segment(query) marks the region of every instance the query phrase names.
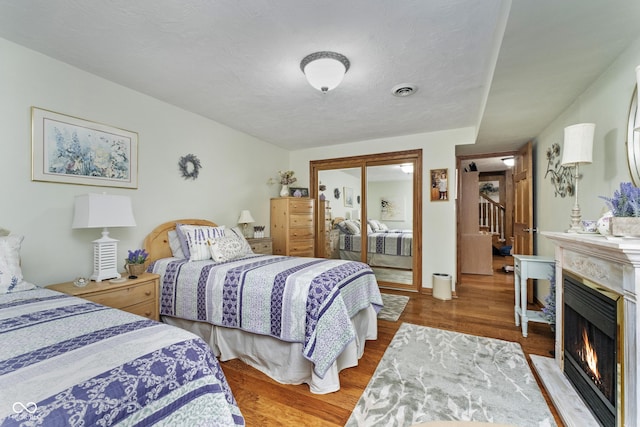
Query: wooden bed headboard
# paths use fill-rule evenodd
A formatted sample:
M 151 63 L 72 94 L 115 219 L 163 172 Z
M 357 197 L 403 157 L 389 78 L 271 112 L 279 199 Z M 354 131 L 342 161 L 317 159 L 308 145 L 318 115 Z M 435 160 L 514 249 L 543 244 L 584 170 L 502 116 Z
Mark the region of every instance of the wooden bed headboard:
M 144 249 L 149 255 L 147 262 L 149 263 L 158 259 L 163 258 L 171 257 L 172 253 L 169 245 L 168 232 L 176 229 L 176 223 L 191 225 L 218 226 L 215 223 L 207 220 L 199 219 L 180 219 L 164 223 L 154 228 L 146 237 L 144 241 Z

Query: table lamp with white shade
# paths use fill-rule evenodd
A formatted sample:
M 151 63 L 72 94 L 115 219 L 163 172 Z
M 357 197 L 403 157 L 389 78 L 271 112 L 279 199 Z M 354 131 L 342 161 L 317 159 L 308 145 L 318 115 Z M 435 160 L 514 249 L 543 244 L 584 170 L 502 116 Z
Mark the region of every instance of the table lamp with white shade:
M 252 216 L 249 210 L 242 210 L 239 218 L 237 222 L 243 225 L 243 234 L 246 239 L 247 237 L 247 227 L 249 223 L 254 223 L 255 221 Z
M 102 237 L 93 241 L 94 257 L 93 266 L 94 270 L 90 279 L 98 282 L 109 279 L 122 277 L 118 271 L 117 252 L 117 240 L 109 237 L 108 227 L 131 227 L 136 225 L 132 209 L 131 199 L 127 196 L 91 193 L 83 195 L 76 196 L 72 228 L 103 228 Z
M 592 153 L 595 127 L 595 123 L 583 123 L 569 126 L 564 129 L 564 143 L 562 161 L 562 166 L 575 168 L 574 174 L 575 182 L 575 203 L 571 215 L 571 224 L 570 229 L 566 232 L 573 233 L 581 232 L 583 229 L 581 223 L 581 212 L 578 201 L 578 183 L 580 178 L 579 171 L 579 165 L 583 163 L 587 164 L 592 162 Z

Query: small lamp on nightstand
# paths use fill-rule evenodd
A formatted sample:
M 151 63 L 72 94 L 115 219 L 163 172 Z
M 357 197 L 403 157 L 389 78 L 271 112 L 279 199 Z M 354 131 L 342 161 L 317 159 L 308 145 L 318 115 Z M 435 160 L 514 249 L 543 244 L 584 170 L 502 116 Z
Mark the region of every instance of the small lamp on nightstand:
M 94 263 L 94 270 L 90 279 L 99 282 L 106 279 L 121 278 L 117 264 L 117 240 L 109 237 L 108 227 L 131 227 L 136 225 L 132 210 L 131 197 L 125 196 L 102 194 L 87 194 L 76 196 L 72 228 L 103 228 L 102 237 L 93 241 Z
M 247 228 L 249 223 L 254 223 L 255 221 L 252 216 L 249 210 L 242 210 L 240 216 L 238 220 L 238 223 L 243 225 L 243 234 L 246 239 L 247 237 Z

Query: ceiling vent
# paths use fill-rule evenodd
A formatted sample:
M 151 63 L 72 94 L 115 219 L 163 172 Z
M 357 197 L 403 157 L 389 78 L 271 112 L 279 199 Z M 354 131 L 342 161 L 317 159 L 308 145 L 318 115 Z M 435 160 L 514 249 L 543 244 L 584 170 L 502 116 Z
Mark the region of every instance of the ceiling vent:
M 395 86 L 392 88 L 391 92 L 393 96 L 400 97 L 405 97 L 409 96 L 413 94 L 417 91 L 417 86 L 416 86 L 412 84 L 403 83 Z

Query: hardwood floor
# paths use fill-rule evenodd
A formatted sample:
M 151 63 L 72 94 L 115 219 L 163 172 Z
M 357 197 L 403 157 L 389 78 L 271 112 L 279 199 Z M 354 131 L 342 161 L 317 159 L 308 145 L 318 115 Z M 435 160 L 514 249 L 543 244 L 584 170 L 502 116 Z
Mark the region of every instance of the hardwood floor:
M 529 323 L 528 338 L 522 337 L 521 330 L 514 323 L 514 300 L 513 273 L 505 273 L 500 270 L 504 264 L 513 265 L 511 257 L 495 257 L 494 262 L 494 276 L 464 275 L 456 290 L 458 298 L 448 301 L 440 301 L 427 294 L 403 293 L 411 298 L 398 323 L 378 320 L 378 340 L 367 342 L 365 352 L 358 366 L 344 370 L 340 373 L 341 389 L 337 392 L 324 395 L 311 394 L 307 385 L 284 385 L 277 383 L 258 371 L 237 360 L 221 363 L 225 374 L 248 426 L 343 426 L 347 420 L 381 359 L 385 350 L 402 322 L 406 322 L 505 340 L 519 342 L 527 356 L 534 354 L 550 357 L 554 346 L 554 338 L 548 324 Z M 558 425 L 563 425 L 548 397 L 541 387 Z M 388 293 L 400 293 L 391 291 L 383 290 Z

